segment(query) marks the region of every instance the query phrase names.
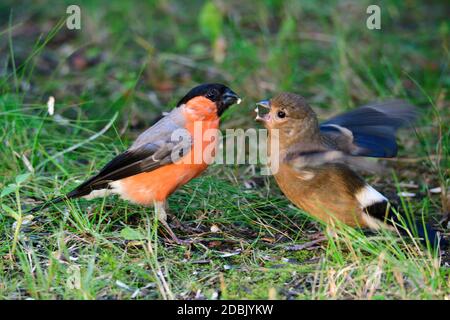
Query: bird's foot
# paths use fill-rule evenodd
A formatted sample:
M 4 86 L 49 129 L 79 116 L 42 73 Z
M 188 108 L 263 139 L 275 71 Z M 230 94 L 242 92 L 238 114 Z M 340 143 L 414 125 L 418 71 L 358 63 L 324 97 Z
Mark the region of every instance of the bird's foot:
M 159 202 L 155 202 L 154 204 L 156 216 L 158 220 L 167 232 L 170 238 L 169 242 L 170 241 L 179 244 L 185 245 L 194 243 L 199 241 L 194 239 L 188 240 L 180 239 L 176 236 L 171 227 L 167 221 L 169 215 L 173 224 L 174 223 L 176 229 L 187 230 L 176 217 L 172 214 L 168 214 L 166 209 L 167 203 L 161 201 Z
M 188 230 L 186 228 L 175 215 L 168 213 L 168 216 L 172 226 L 176 229 L 180 229 L 180 230 L 184 231 Z
M 183 239 L 179 239 L 175 234 L 172 229 L 167 222 L 168 221 L 162 220 L 160 220 L 160 221 L 162 225 L 169 235 L 170 236 L 170 240 L 175 243 L 181 245 L 189 245 L 198 241 L 191 239 L 187 240 Z

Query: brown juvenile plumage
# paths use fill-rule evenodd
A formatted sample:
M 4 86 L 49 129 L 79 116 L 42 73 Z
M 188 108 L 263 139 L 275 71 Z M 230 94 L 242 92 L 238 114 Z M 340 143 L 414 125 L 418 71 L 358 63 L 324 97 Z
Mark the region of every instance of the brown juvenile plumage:
M 392 157 L 396 155 L 397 149 L 395 134 L 397 129 L 412 122 L 417 114 L 414 108 L 405 102 L 397 100 L 367 105 L 333 118 L 319 125 L 316 115 L 302 96 L 290 93 L 282 93 L 269 100 L 261 101 L 257 105 L 270 111 L 261 117 L 258 110 L 257 120 L 261 120 L 269 131 L 269 140 L 272 144 L 274 139 L 279 139 L 279 150 L 270 155 L 271 161 L 279 161 L 278 171 L 273 174 L 281 190 L 295 205 L 323 221 L 328 223 L 335 219 L 351 226 L 368 227 L 374 230 L 386 225 L 386 218 L 393 218 L 387 198 L 368 185 L 349 165 L 349 159 L 356 156 L 381 157 Z
M 278 171 L 274 176 L 279 186 L 289 200 L 307 212 L 328 223 L 334 218 L 352 226 L 367 226 L 366 221 L 362 218 L 360 206 L 354 194 L 360 189 L 364 187 L 364 181 L 346 166 L 339 164 L 332 164 L 315 168 L 310 168 L 303 170 L 298 170 L 288 163 L 282 162 Z

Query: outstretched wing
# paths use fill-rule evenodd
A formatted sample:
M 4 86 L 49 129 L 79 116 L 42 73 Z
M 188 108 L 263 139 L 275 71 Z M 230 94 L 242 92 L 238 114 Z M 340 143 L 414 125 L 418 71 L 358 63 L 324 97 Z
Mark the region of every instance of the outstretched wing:
M 411 124 L 417 117 L 417 111 L 413 106 L 402 100 L 393 100 L 385 102 L 369 104 L 332 118 L 320 125 L 320 129 L 326 145 L 334 149 L 339 150 L 349 155 L 356 156 L 381 157 L 393 157 L 397 154 L 396 131 L 401 127 Z
M 399 100 L 393 100 L 385 102 L 369 104 L 332 118 L 320 125 L 320 132 L 322 136 L 322 145 L 304 148 L 298 148 L 294 150 L 309 150 L 308 152 L 296 151 L 288 154 L 285 160 L 289 162 L 298 170 L 303 170 L 308 167 L 318 167 L 322 165 L 331 163 L 338 164 L 346 164 L 356 168 L 366 169 L 367 164 L 361 161 L 359 157 L 393 157 L 397 154 L 396 131 L 401 127 L 412 123 L 417 118 L 417 112 L 415 108 L 406 102 Z

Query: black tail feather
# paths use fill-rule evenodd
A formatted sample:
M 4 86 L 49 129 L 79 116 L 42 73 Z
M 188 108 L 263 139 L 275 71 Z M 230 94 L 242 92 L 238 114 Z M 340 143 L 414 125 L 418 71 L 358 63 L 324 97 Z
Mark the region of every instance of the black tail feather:
M 54 204 L 60 203 L 60 202 L 85 195 L 81 193 L 76 189 L 64 195 L 56 198 L 55 198 L 44 203 L 29 210 L 30 211 L 25 212 L 29 214 L 43 210 Z
M 26 212 L 27 213 L 29 214 L 43 210 L 54 204 L 62 202 L 62 201 L 81 197 L 89 194 L 92 190 L 92 189 L 81 186 L 81 189 L 80 186 L 65 195 L 55 198 L 33 208 Z
M 411 221 L 405 217 L 399 218 L 396 214 L 391 220 L 401 226 L 405 226 L 406 230 L 402 228 L 397 228 L 401 233 L 405 235 L 412 234 L 412 237 L 419 238 L 422 244 L 427 247 L 429 244 L 431 248 L 443 247 L 446 246 L 446 242 L 440 235 L 438 231 L 432 227 L 429 223 L 425 223 L 419 220 L 415 220 Z
M 45 209 L 52 205 L 53 204 L 59 203 L 65 200 L 66 198 L 66 196 L 61 196 L 48 201 L 31 209 L 26 212 L 27 214 L 31 214 Z
M 438 231 L 429 224 L 410 217 L 396 207 L 386 201 L 378 202 L 370 206 L 365 208 L 365 210 L 370 216 L 383 221 L 391 225 L 396 225 L 401 226 L 397 228 L 402 235 L 407 235 L 411 234 L 414 238 L 419 238 L 422 244 L 426 247 L 429 243 L 432 248 L 442 247 L 442 248 L 447 245 L 446 241 L 440 235 Z

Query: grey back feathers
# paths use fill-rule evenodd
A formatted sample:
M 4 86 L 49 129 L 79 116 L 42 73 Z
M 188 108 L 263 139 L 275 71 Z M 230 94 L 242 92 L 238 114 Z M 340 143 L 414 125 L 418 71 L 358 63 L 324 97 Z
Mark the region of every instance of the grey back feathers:
M 138 148 L 146 144 L 151 143 L 157 145 L 161 145 L 165 143 L 168 137 L 170 137 L 172 133 L 180 129 L 184 129 L 185 123 L 181 108 L 174 108 L 172 111 L 162 118 L 156 123 L 138 136 L 130 148 L 130 150 Z

